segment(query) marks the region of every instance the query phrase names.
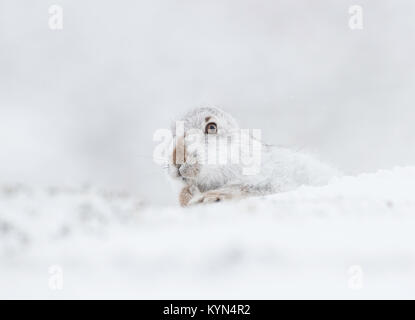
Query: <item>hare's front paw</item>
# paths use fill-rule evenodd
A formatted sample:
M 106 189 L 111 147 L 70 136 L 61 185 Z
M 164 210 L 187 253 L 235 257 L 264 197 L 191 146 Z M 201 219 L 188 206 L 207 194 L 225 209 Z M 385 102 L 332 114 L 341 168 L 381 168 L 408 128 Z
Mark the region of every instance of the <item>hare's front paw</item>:
M 203 193 L 201 193 L 197 187 L 193 186 L 187 186 L 182 189 L 180 196 L 180 202 L 182 206 L 189 206 L 202 203 L 206 203 L 219 202 L 224 200 L 237 199 L 242 197 L 242 194 L 240 188 L 223 188 L 215 190 L 211 190 Z
M 181 191 L 179 195 L 179 201 L 181 206 L 184 207 L 197 203 L 201 196 L 199 191 L 196 186 L 191 185 L 189 186 L 185 186 Z
M 189 203 L 192 198 L 193 197 L 191 193 L 190 188 L 189 186 L 185 186 L 181 191 L 179 195 L 179 202 L 182 207 L 184 207 L 188 206 Z
M 202 194 L 198 202 L 201 203 L 208 203 L 217 202 L 225 200 L 232 199 L 232 195 L 230 194 L 219 191 L 211 190 L 213 191 L 208 191 Z

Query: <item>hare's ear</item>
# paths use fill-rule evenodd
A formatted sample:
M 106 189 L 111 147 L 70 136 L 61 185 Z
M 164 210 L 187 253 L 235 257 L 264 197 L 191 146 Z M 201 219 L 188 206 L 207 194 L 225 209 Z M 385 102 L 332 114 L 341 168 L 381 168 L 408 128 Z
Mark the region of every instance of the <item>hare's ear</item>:
M 184 164 L 186 161 L 185 149 L 185 145 L 183 137 L 177 137 L 175 141 L 175 145 L 173 151 L 173 164 L 177 166 L 178 165 Z

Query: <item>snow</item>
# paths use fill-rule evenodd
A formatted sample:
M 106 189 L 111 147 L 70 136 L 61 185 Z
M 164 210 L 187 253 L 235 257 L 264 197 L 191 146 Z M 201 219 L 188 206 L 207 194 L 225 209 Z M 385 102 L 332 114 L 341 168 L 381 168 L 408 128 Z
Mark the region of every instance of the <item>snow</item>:
M 405 167 L 392 170 L 339 178 L 324 187 L 302 187 L 294 191 L 265 197 L 182 208 L 174 206 L 156 206 L 148 204 L 128 193 L 102 190 L 88 186 L 69 188 L 34 188 L 18 185 L 2 185 L 0 193 L 0 298 L 160 298 L 164 299 L 197 298 L 267 299 L 290 298 L 415 298 L 415 197 L 415 167 Z M 62 271 L 62 287 L 52 285 L 56 268 Z
M 195 0 L 171 1 L 166 7 L 166 0 L 114 2 L 98 0 L 56 1 L 64 10 L 64 30 L 54 31 L 48 28 L 50 0 L 25 1 L 0 0 L 0 184 L 18 182 L 30 185 L 80 185 L 86 182 L 100 188 L 122 188 L 137 194 L 144 200 L 166 205 L 175 203 L 158 166 L 153 161 L 153 151 L 158 143 L 152 139 L 156 130 L 166 128 L 182 114 L 194 108 L 215 105 L 235 116 L 242 129 L 261 129 L 263 142 L 314 154 L 348 174 L 353 174 L 415 164 L 415 111 L 415 41 L 410 41 L 415 36 L 415 1 L 401 0 L 352 1 L 313 0 L 280 1 L 227 0 Z M 350 30 L 349 25 L 349 7 L 355 4 L 363 5 L 364 30 Z

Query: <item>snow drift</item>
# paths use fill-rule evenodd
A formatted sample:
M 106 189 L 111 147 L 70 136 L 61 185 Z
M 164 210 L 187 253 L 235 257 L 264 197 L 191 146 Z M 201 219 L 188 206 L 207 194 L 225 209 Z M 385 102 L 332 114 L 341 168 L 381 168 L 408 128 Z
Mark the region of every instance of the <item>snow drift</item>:
M 188 208 L 151 206 L 126 193 L 97 190 L 91 187 L 75 188 L 31 188 L 23 186 L 2 186 L 0 193 L 0 298 L 238 298 L 415 298 L 415 198 L 415 168 L 409 167 L 352 177 L 342 177 L 323 187 L 302 187 L 294 191 L 265 197 L 247 199 L 242 201 L 196 206 Z M 51 285 L 56 267 L 61 270 L 62 286 L 57 288 Z

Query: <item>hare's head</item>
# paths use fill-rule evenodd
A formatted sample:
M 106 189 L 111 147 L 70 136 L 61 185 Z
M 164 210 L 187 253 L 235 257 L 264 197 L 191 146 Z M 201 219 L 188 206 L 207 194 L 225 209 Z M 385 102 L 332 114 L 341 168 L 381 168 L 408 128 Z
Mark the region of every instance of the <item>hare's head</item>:
M 237 138 L 239 127 L 236 121 L 232 116 L 218 108 L 214 107 L 198 108 L 188 113 L 180 120 L 176 121 L 173 125 L 172 129 L 174 140 L 174 144 L 169 165 L 169 174 L 173 177 L 181 180 L 188 184 L 193 184 L 199 187 L 201 191 L 217 188 L 227 183 L 232 176 L 236 174 L 237 168 L 230 161 L 228 157 L 230 149 Z

